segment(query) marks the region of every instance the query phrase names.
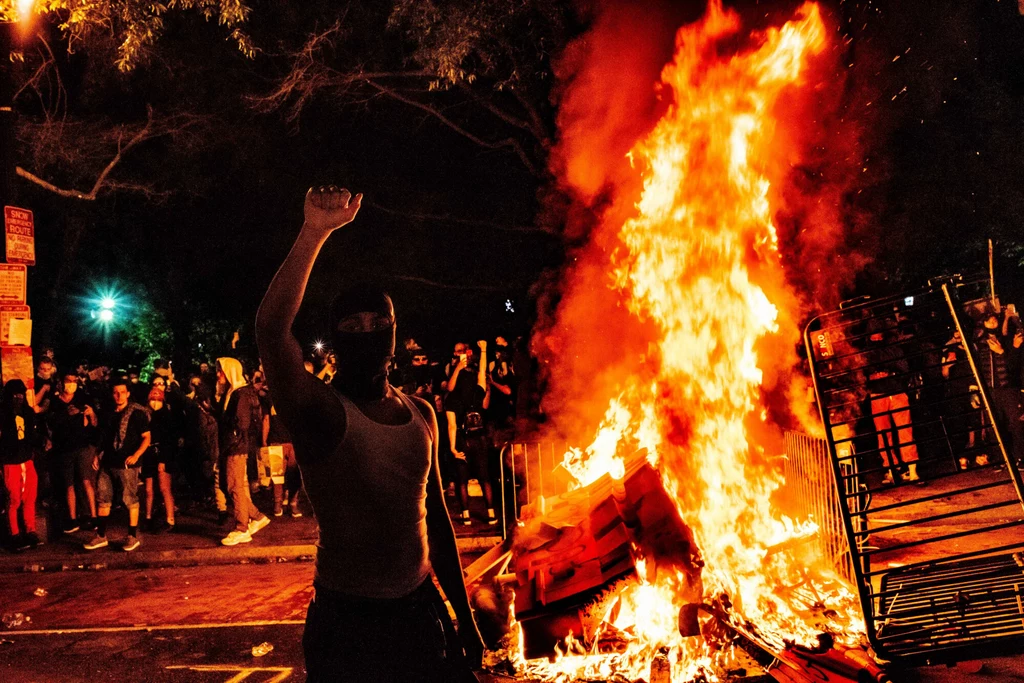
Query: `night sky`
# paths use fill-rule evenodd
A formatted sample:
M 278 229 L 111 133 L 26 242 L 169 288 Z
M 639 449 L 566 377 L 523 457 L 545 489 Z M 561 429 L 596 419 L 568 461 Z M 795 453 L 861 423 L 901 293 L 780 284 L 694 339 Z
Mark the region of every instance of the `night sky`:
M 280 55 L 336 10 L 321 2 L 309 16 L 276 2 L 254 2 L 249 31 L 264 51 L 251 60 L 242 57 L 215 27 L 193 19 L 173 20 L 152 61 L 125 77 L 116 73 L 105 55 L 82 50 L 61 60 L 72 120 L 139 121 L 147 108 L 194 112 L 203 118 L 186 136 L 150 140 L 131 152 L 117 169 L 117 178 L 151 183 L 163 197 L 117 191 L 92 202 L 62 199 L 21 181 L 18 201 L 36 211 L 39 264 L 30 271 L 29 297 L 38 330 L 68 355 L 116 353 L 89 334 L 81 301 L 109 282 L 163 311 L 180 345 L 175 357 L 187 357 L 189 321 L 198 315 L 235 321 L 248 331 L 263 291 L 300 228 L 303 193 L 309 185 L 334 182 L 366 194 L 358 221 L 331 239 L 316 269 L 297 330 L 305 342 L 323 334 L 323 310 L 333 291 L 346 283 L 373 278 L 394 294 L 401 336 L 412 336 L 445 352 L 456 338 L 529 333 L 536 297 L 574 248 L 555 234 L 530 228 L 550 225 L 551 179 L 530 174 L 512 153 L 479 147 L 412 107 L 381 97 L 352 101 L 315 97 L 295 122 L 278 112 L 256 112 L 248 98 L 268 92 L 287 69 Z M 1011 296 L 1020 291 L 1024 242 L 1019 224 L 1024 211 L 1024 21 L 1015 2 L 844 2 L 823 2 L 843 54 L 842 104 L 836 125 L 859 137 L 858 158 L 846 162 L 861 171 L 845 199 L 851 222 L 852 249 L 869 262 L 845 289 L 848 294 L 894 292 L 940 273 L 984 270 L 986 238 L 997 239 L 999 285 Z M 787 17 L 797 3 L 734 2 L 751 22 Z M 82 226 L 82 237 L 57 292 L 53 286 L 64 257 L 69 224 Z M 19 163 L 31 166 L 33 143 L 22 136 Z M 39 114 L 27 97 L 17 103 L 25 121 Z M 80 185 L 73 170 L 54 169 L 55 180 Z M 551 88 L 545 113 L 553 124 L 558 88 Z M 665 43 L 674 26 L 652 26 L 652 36 Z M 698 15 L 702 3 L 688 3 L 678 15 Z M 586 29 L 588 14 L 582 13 L 574 35 Z M 506 313 L 506 298 L 513 301 L 517 313 Z M 557 63 L 559 45 L 546 46 Z M 486 131 L 490 119 L 476 121 Z

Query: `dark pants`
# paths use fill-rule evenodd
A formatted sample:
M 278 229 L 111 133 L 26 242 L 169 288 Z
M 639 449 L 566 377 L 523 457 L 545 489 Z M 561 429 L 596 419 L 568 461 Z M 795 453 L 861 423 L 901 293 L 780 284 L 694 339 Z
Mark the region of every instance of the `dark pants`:
M 1013 388 L 990 389 L 994 416 L 1004 440 L 1007 453 L 1019 463 L 1024 459 L 1024 423 L 1020 422 L 1021 412 L 1020 405 L 1021 393 L 1019 389 Z
M 469 683 L 477 681 L 464 656 L 461 643 L 442 600 L 430 577 L 408 597 L 394 599 L 369 599 L 346 596 L 315 585 L 315 596 L 309 605 L 303 638 L 303 647 L 308 681 L 312 683 L 330 682 L 349 683 Z
M 490 484 L 489 459 L 489 441 L 487 435 L 482 431 L 466 435 L 463 448 L 466 455 L 465 461 L 453 457 L 456 476 L 458 498 L 463 511 L 469 509 L 468 480 L 475 477 L 480 485 L 484 490 L 488 507 L 493 507 L 493 502 Z

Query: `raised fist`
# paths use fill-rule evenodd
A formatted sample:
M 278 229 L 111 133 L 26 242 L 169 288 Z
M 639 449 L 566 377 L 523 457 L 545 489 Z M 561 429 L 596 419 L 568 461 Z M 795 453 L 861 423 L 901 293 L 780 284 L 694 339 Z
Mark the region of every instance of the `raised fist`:
M 481 351 L 485 351 L 487 348 L 487 341 L 483 340 L 481 340 L 477 342 L 478 346 L 481 350 Z
M 348 190 L 331 185 L 310 188 L 307 193 L 304 206 L 305 225 L 309 228 L 325 235 L 351 222 L 355 217 L 361 205 L 362 194 L 358 194 L 353 197 Z

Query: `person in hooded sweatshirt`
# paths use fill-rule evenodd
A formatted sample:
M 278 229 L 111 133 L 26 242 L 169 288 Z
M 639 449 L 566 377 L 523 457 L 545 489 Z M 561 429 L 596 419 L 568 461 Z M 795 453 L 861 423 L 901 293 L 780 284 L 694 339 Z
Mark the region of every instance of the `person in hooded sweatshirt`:
M 227 385 L 223 400 L 219 428 L 220 443 L 219 447 L 220 455 L 224 462 L 227 491 L 232 503 L 235 523 L 233 530 L 220 542 L 227 546 L 250 542 L 254 534 L 270 523 L 270 519 L 256 508 L 251 499 L 247 470 L 250 451 L 258 447 L 262 429 L 262 415 L 258 393 L 245 379 L 241 363 L 237 359 L 226 357 L 217 359 L 218 371 L 218 381 Z
M 432 406 L 420 398 L 406 395 L 388 383 L 388 368 L 395 351 L 395 318 L 391 298 L 371 287 L 355 287 L 336 298 L 328 320 L 339 368 L 330 385 L 323 384 L 304 370 L 302 348 L 291 332 L 316 257 L 331 232 L 353 221 L 362 199 L 333 186 L 310 189 L 305 199 L 305 221 L 293 247 L 265 295 L 257 317 L 257 343 L 277 409 L 292 438 L 303 482 L 319 526 L 313 597 L 307 615 L 303 644 L 308 681 L 448 682 L 477 680 L 472 670 L 479 667 L 484 647 L 470 606 L 450 517 L 446 508 L 438 470 L 438 426 Z M 431 577 L 433 573 L 453 608 L 459 624 L 458 635 Z
M 3 478 L 8 498 L 7 511 L 12 548 L 17 551 L 36 547 L 39 543 L 36 527 L 35 510 L 38 480 L 33 461 L 33 447 L 35 440 L 36 414 L 26 401 L 26 386 L 21 380 L 11 379 L 3 388 L 3 401 L 0 405 L 0 461 L 3 467 Z M 19 524 L 19 512 L 24 524 L 24 531 Z

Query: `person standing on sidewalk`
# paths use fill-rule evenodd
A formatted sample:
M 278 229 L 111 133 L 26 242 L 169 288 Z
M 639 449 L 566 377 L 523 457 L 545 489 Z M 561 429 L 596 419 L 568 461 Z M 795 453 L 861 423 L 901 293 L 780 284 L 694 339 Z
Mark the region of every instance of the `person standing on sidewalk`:
M 143 457 L 142 475 L 145 481 L 145 519 L 148 532 L 173 531 L 175 527 L 175 504 L 172 489 L 172 476 L 177 470 L 177 449 L 178 437 L 176 420 L 166 401 L 166 395 L 164 390 L 154 386 L 148 396 L 148 402 L 151 413 L 151 443 Z M 165 524 L 154 523 L 152 517 L 155 495 L 158 487 L 165 507 Z
M 96 471 L 92 468 L 96 455 L 95 444 L 98 421 L 97 414 L 78 387 L 79 378 L 75 372 L 68 372 L 63 375 L 60 392 L 53 396 L 46 416 L 51 434 L 52 449 L 51 456 L 59 464 L 68 510 L 68 519 L 65 523 L 64 533 L 73 533 L 81 527 L 88 531 L 95 530 L 96 506 Z M 85 494 L 90 516 L 79 523 L 77 513 L 76 483 L 80 483 Z
M 304 204 L 305 221 L 295 243 L 265 295 L 257 317 L 257 341 L 277 409 L 292 436 L 305 488 L 320 528 L 313 596 L 307 615 L 303 646 L 309 681 L 415 681 L 425 683 L 476 680 L 469 663 L 478 668 L 484 648 L 469 603 L 452 524 L 446 508 L 438 470 L 438 428 L 433 408 L 422 399 L 407 396 L 388 383 L 388 369 L 395 352 L 395 318 L 391 298 L 379 290 L 359 286 L 340 295 L 332 305 L 329 322 L 339 369 L 330 386 L 322 384 L 304 370 L 302 348 L 291 332 L 316 256 L 331 233 L 354 220 L 362 198 L 332 186 L 309 190 Z M 433 570 L 461 625 L 458 636 L 431 578 Z
M 224 546 L 231 546 L 252 541 L 252 535 L 270 523 L 269 518 L 258 510 L 251 500 L 247 469 L 250 451 L 258 447 L 262 426 L 262 417 L 258 393 L 245 379 L 241 363 L 237 359 L 226 357 L 218 359 L 218 380 L 227 384 L 219 426 L 220 454 L 224 460 L 228 494 L 232 501 L 235 524 L 234 529 L 220 541 Z
M 36 440 L 36 414 L 26 401 L 26 386 L 21 380 L 11 379 L 3 388 L 3 401 L 0 407 L 0 461 L 3 467 L 3 477 L 7 495 L 7 509 L 12 548 L 17 551 L 38 547 L 39 539 L 36 530 L 35 510 L 38 479 L 33 460 L 33 445 Z M 19 527 L 19 511 L 24 523 L 24 532 Z
M 112 478 L 117 479 L 121 486 L 123 502 L 129 512 L 129 531 L 122 549 L 129 553 L 141 545 L 138 534 L 139 514 L 139 500 L 138 493 L 142 456 L 148 448 L 151 440 L 149 415 L 146 408 L 130 401 L 129 384 L 128 379 L 117 379 L 112 384 L 114 410 L 106 421 L 101 452 L 94 460 L 93 469 L 99 471 L 97 482 L 98 511 L 96 536 L 84 545 L 85 550 L 95 550 L 109 545 L 106 534 L 114 493 Z
M 276 454 L 270 453 L 271 473 L 274 501 L 274 517 L 283 516 L 285 507 L 289 507 L 293 518 L 302 518 L 298 498 L 302 483 L 295 456 L 295 452 L 291 437 L 274 407 L 271 395 L 268 391 L 263 400 L 263 443 L 267 449 L 280 448 L 280 463 Z M 280 467 L 283 473 L 276 473 Z

